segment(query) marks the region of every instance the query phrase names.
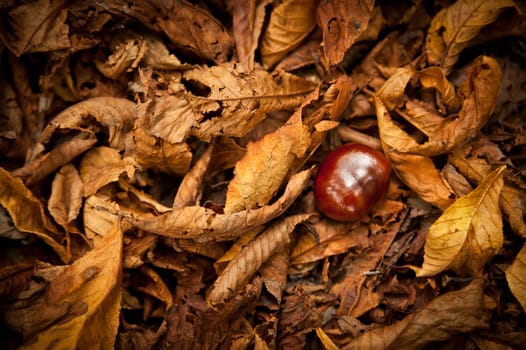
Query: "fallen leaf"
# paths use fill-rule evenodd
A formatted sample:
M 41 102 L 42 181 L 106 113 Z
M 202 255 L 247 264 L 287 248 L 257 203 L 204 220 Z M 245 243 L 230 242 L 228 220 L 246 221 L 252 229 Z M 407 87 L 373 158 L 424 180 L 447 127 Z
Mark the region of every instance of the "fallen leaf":
M 272 67 L 288 53 L 300 45 L 307 36 L 314 28 L 316 24 L 315 12 L 318 5 L 316 0 L 285 0 L 275 7 L 270 14 L 270 19 L 268 25 L 263 34 L 259 48 L 261 52 L 261 59 L 263 64 L 267 67 Z
M 68 12 L 65 1 L 62 0 L 50 2 L 45 0 L 41 0 L 23 4 L 2 10 L 3 14 L 3 19 L 0 26 L 0 37 L 5 45 L 18 57 L 25 53 L 34 52 L 43 52 L 66 49 L 71 47 L 69 35 L 69 27 L 66 23 Z
M 500 167 L 491 172 L 479 185 L 476 189 L 469 194 L 456 200 L 429 229 L 426 239 L 423 267 L 412 267 L 418 277 L 433 276 L 447 269 L 451 269 L 458 274 L 465 275 L 477 275 L 482 273 L 483 266 L 499 251 L 503 243 L 502 220 L 498 202 L 499 197 L 503 184 L 502 173 L 506 167 Z
M 266 6 L 271 3 L 271 0 L 252 0 L 248 1 L 240 0 L 234 0 L 233 5 L 233 33 L 237 55 L 240 63 L 246 70 L 250 71 L 254 69 L 255 52 L 257 48 L 262 29 L 264 24 L 265 12 Z
M 136 227 L 168 237 L 192 239 L 202 242 L 229 240 L 234 239 L 257 226 L 262 225 L 283 213 L 292 203 L 301 192 L 311 175 L 311 170 L 306 170 L 291 176 L 282 196 L 272 204 L 256 209 L 246 210 L 230 214 L 220 214 L 200 206 L 189 206 L 182 208 L 175 208 L 171 211 L 153 218 L 145 218 L 129 216 L 124 218 Z
M 121 174 L 126 174 L 129 179 L 133 179 L 135 169 L 133 161 L 129 158 L 122 158 L 117 150 L 107 147 L 98 147 L 92 149 L 83 156 L 80 166 L 80 175 L 84 187 L 83 196 L 88 197 L 95 193 L 101 188 L 109 183 L 118 181 Z
M 374 96 L 378 123 L 382 145 L 385 153 L 389 159 L 394 170 L 401 180 L 405 183 L 413 190 L 424 200 L 440 208 L 445 209 L 451 204 L 455 197 L 454 192 L 435 166 L 431 158 L 425 156 L 409 154 L 399 151 L 408 145 L 415 145 L 416 141 L 410 137 L 407 133 L 394 123 L 380 98 Z
M 268 259 L 279 249 L 290 244 L 290 236 L 296 225 L 308 219 L 313 214 L 299 214 L 297 215 L 288 217 L 275 224 L 263 232 L 243 248 L 238 256 L 228 264 L 215 281 L 207 297 L 207 302 L 211 305 L 216 305 L 223 302 L 231 297 L 233 293 L 242 288 L 267 259 Z
M 281 186 L 293 162 L 297 159 L 303 157 L 310 144 L 310 136 L 308 128 L 303 124 L 300 114 L 296 113 L 280 128 L 273 133 L 267 135 L 258 141 L 248 144 L 246 154 L 236 165 L 234 178 L 229 182 L 225 206 L 225 213 L 233 213 L 241 210 L 257 208 L 267 204 Z
M 56 222 L 65 228 L 74 220 L 76 219 L 80 211 L 82 204 L 83 184 L 78 172 L 74 166 L 69 164 L 62 167 L 56 174 L 52 184 L 51 193 L 48 203 L 48 210 Z
M 456 62 L 461 52 L 480 31 L 483 27 L 494 21 L 505 8 L 513 7 L 518 8 L 512 0 L 499 0 L 490 2 L 483 0 L 458 0 L 450 6 L 442 10 L 434 17 L 428 30 L 425 48 L 427 56 L 428 62 L 433 65 L 440 65 L 448 74 Z
M 524 310 L 526 310 L 526 245 L 524 245 L 515 258 L 512 264 L 506 269 L 505 274 L 508 285 L 512 293 L 519 302 Z
M 0 203 L 7 211 L 17 229 L 23 232 L 31 233 L 40 238 L 49 246 L 54 250 L 63 262 L 68 262 L 72 256 L 60 242 L 65 236 L 58 231 L 51 222 L 46 213 L 42 204 L 24 184 L 21 180 L 14 177 L 4 169 L 0 167 L 0 199 Z
M 485 280 L 481 279 L 476 279 L 463 289 L 443 294 L 432 301 L 421 310 L 408 316 L 392 325 L 371 330 L 356 338 L 342 348 L 342 350 L 359 349 L 370 350 L 389 349 L 421 349 L 434 342 L 444 341 L 458 334 L 471 332 L 489 328 L 489 311 L 486 307 L 484 289 Z
M 316 13 L 318 24 L 323 30 L 323 41 L 324 53 L 328 60 L 329 66 L 334 66 L 340 63 L 343 59 L 346 52 L 355 42 L 358 37 L 367 29 L 374 7 L 374 1 L 368 0 L 340 1 L 338 0 L 322 0 L 318 6 Z
M 461 101 L 455 90 L 454 85 L 447 79 L 444 69 L 435 66 L 429 67 L 418 72 L 418 75 L 420 82 L 424 88 L 434 88 L 440 96 L 442 102 L 448 108 L 449 112 L 455 112 L 461 107 Z
M 198 82 L 209 89 L 208 95 L 196 99 L 218 103 L 221 107 L 218 116 L 213 116 L 204 120 L 193 130 L 193 134 L 204 140 L 210 140 L 212 136 L 222 135 L 240 137 L 249 132 L 254 126 L 265 118 L 267 113 L 293 109 L 301 105 L 306 95 L 312 91 L 317 86 L 313 82 L 285 72 L 279 72 L 272 74 L 260 69 L 249 72 L 244 72 L 233 64 L 225 64 L 211 67 L 189 70 L 184 73 L 183 78 L 187 80 Z M 201 111 L 197 110 L 206 115 L 210 110 Z

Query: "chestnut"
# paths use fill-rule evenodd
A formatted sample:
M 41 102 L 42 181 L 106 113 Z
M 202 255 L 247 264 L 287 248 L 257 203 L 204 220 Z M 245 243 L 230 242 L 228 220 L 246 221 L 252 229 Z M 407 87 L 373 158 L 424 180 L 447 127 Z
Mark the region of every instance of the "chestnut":
M 382 152 L 361 144 L 352 143 L 344 145 L 331 151 L 319 165 L 314 184 L 314 192 L 316 204 L 319 210 L 327 216 L 337 221 L 350 221 L 358 219 L 369 212 L 387 192 L 391 170 L 391 166 L 387 158 Z

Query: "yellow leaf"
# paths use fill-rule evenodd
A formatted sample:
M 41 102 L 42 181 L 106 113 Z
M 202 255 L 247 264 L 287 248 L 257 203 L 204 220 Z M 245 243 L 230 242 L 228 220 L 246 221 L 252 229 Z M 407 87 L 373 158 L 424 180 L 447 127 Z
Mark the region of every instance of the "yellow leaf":
M 425 48 L 428 58 L 429 63 L 435 65 L 439 65 L 448 73 L 455 63 L 456 63 L 461 52 L 480 31 L 483 27 L 493 22 L 504 9 L 508 7 L 517 7 L 512 0 L 497 0 L 493 1 L 481 0 L 459 0 L 447 8 L 440 11 L 433 19 L 427 34 L 427 38 Z
M 314 28 L 316 25 L 315 13 L 317 5 L 317 1 L 313 0 L 285 0 L 272 11 L 267 29 L 263 35 L 262 42 L 260 48 L 262 61 L 265 66 L 271 67 L 288 53 L 300 45 L 303 40 Z
M 339 348 L 331 339 L 320 327 L 316 328 L 316 333 L 322 344 L 325 350 L 338 350 Z
M 413 267 L 418 277 L 435 275 L 449 268 L 460 275 L 478 275 L 482 273 L 483 266 L 496 254 L 503 244 L 502 220 L 500 210 L 498 206 L 499 197 L 503 184 L 502 173 L 506 167 L 502 166 L 491 172 L 479 185 L 474 191 L 464 197 L 460 198 L 453 204 L 445 210 L 441 217 L 430 227 L 426 239 L 424 261 L 422 268 Z
M 505 273 L 509 288 L 515 297 L 519 302 L 524 310 L 526 311 L 526 246 L 525 244 L 515 258 L 513 262 L 507 269 Z

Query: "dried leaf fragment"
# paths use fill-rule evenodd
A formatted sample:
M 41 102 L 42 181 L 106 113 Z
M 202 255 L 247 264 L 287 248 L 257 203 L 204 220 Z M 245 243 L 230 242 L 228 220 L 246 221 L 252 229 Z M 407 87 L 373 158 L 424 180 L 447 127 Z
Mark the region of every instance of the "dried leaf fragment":
M 83 188 L 82 181 L 78 172 L 72 164 L 68 164 L 60 169 L 58 173 L 56 174 L 52 184 L 51 194 L 49 199 L 48 206 L 49 211 L 57 223 L 65 227 L 77 217 L 80 211 L 82 204 L 82 198 Z
M 429 229 L 426 239 L 424 261 L 422 268 L 412 267 L 418 277 L 435 275 L 445 270 L 450 269 L 461 275 L 477 275 L 482 273 L 483 266 L 496 254 L 503 244 L 502 219 L 500 210 L 498 206 L 499 197 L 503 184 L 502 173 L 506 167 L 502 166 L 489 173 L 476 189 L 469 194 L 456 200 Z

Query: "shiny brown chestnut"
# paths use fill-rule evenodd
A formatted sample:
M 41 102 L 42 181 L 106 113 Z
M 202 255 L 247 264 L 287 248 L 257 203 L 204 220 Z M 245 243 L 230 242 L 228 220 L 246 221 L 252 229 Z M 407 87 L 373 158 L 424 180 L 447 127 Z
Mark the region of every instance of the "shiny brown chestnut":
M 329 153 L 320 165 L 315 179 L 314 190 L 316 204 L 320 211 L 330 218 L 340 221 L 350 221 L 358 219 L 369 212 L 387 192 L 391 170 L 391 166 L 387 158 L 382 152 L 361 144 L 345 144 Z

